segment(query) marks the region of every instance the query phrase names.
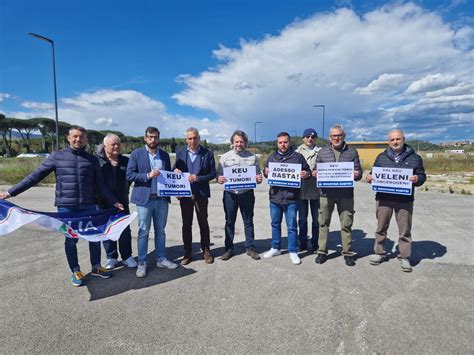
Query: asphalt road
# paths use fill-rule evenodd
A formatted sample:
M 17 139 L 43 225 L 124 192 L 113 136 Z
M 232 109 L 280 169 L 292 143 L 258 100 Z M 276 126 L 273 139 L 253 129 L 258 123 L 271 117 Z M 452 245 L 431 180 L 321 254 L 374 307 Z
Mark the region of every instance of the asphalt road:
M 195 243 L 196 261 L 173 271 L 154 268 L 153 243 L 150 243 L 149 274 L 144 280 L 136 278 L 135 269 L 119 268 L 108 281 L 87 276 L 88 286 L 78 288 L 72 287 L 63 248 L 63 236 L 31 225 L 0 239 L 0 353 L 94 353 L 109 354 L 121 352 L 160 353 L 382 353 L 393 354 L 412 353 L 465 354 L 474 352 L 473 335 L 473 196 L 418 192 L 416 196 L 413 229 L 413 273 L 402 273 L 396 258 L 379 266 L 368 265 L 374 242 L 375 216 L 374 195 L 366 184 L 358 183 L 356 190 L 356 214 L 353 228 L 354 248 L 358 255 L 357 265 L 352 268 L 345 266 L 341 255 L 338 218 L 334 214 L 330 237 L 331 259 L 323 265 L 314 264 L 315 255 L 301 253 L 302 265 L 293 266 L 287 253 L 269 260 L 254 261 L 244 254 L 242 219 L 237 222 L 236 251 L 241 253 L 228 261 L 217 259 L 213 265 L 205 264 Z M 213 185 L 209 211 L 213 254 L 219 257 L 224 251 L 224 223 L 221 186 Z M 257 250 L 260 254 L 270 247 L 270 222 L 268 208 L 267 185 L 258 187 L 255 214 Z M 22 207 L 53 212 L 53 188 L 34 188 L 11 200 Z M 170 209 L 167 230 L 168 256 L 178 260 L 182 255 L 180 206 L 174 200 Z M 87 242 L 79 242 L 79 256 L 83 271 L 90 272 Z M 396 245 L 397 226 L 393 220 L 389 235 Z M 200 234 L 195 226 L 195 241 Z M 132 245 L 136 256 L 136 238 Z M 135 237 L 136 221 L 132 228 Z

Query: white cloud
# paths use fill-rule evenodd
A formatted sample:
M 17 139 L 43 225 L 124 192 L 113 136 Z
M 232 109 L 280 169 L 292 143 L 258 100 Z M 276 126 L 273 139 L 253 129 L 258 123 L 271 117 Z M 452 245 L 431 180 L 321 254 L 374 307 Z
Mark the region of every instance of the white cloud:
M 118 126 L 118 125 L 112 118 L 108 117 L 101 117 L 94 120 L 94 122 L 95 124 L 100 125 L 104 125 L 108 127 Z
M 0 93 L 0 102 L 2 102 L 6 99 L 10 98 L 11 97 L 10 94 L 6 93 Z
M 242 40 L 238 48 L 229 48 L 222 45 L 213 52 L 218 65 L 196 75 L 186 75 L 179 78 L 185 87 L 173 96 L 179 104 L 212 111 L 223 120 L 253 133 L 255 121 L 263 121 L 258 130 L 271 137 L 281 130 L 296 129 L 298 132 L 310 125 L 321 131 L 321 112 L 313 109 L 313 104 L 326 104 L 326 129 L 334 122 L 344 123 L 349 130 L 348 139 L 359 130 L 369 132 L 366 138 L 384 139 L 390 124 L 397 124 L 407 131 L 422 127 L 428 137 L 435 140 L 449 132 L 452 134 L 457 114 L 465 115 L 470 109 L 469 96 L 451 97 L 450 91 L 463 90 L 465 95 L 472 95 L 472 27 L 466 26 L 457 30 L 434 12 L 428 11 L 412 3 L 386 5 L 361 16 L 349 9 L 339 9 L 333 12 L 316 14 L 304 20 L 297 20 L 287 26 L 277 35 L 268 35 L 259 40 L 248 41 Z M 431 100 L 429 106 L 422 96 L 435 93 L 448 96 L 445 101 Z M 388 124 L 386 108 L 391 108 Z M 455 134 L 469 134 L 473 129 L 461 132 Z M 449 104 L 451 111 L 442 108 Z
M 21 103 L 21 106 L 29 109 L 42 110 L 50 110 L 54 108 L 54 105 L 50 103 L 41 102 L 25 101 Z

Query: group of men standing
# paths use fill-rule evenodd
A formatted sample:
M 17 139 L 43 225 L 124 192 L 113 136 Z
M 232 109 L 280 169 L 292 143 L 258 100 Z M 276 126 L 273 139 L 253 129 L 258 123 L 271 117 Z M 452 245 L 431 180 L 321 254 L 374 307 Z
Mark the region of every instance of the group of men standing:
M 216 171 L 213 153 L 200 144 L 199 130 L 192 127 L 186 130 L 186 146 L 176 152 L 176 160 L 173 167 L 168 153 L 159 148 L 160 131 L 155 127 L 148 127 L 145 132 L 144 146 L 133 151 L 129 159 L 121 154 L 120 139 L 116 134 L 106 134 L 101 152 L 94 156 L 86 152 L 87 131 L 79 126 L 71 126 L 67 139 L 70 147 L 53 153 L 31 174 L 6 192 L 0 192 L 0 200 L 15 196 L 40 182 L 53 170 L 56 175 L 56 193 L 55 204 L 60 212 L 81 212 L 113 207 L 129 212 L 129 187 L 133 184 L 130 202 L 136 204 L 138 215 L 138 262 L 133 258 L 130 227 L 124 230 L 118 242 L 106 241 L 104 246 L 108 259 L 105 268 L 100 265 L 100 242 L 89 242 L 92 276 L 107 278 L 112 276 L 110 270 L 117 266 L 119 252 L 124 265 L 137 268 L 136 277 L 145 277 L 147 273 L 147 258 L 149 234 L 152 221 L 154 226 L 156 267 L 174 269 L 179 266 L 166 256 L 166 227 L 170 198 L 161 195 L 156 180 L 162 171 L 186 172 L 191 186 L 191 197 L 178 197 L 181 211 L 184 254 L 180 264 L 187 265 L 193 260 L 192 245 L 192 224 L 195 211 L 200 231 L 200 242 L 204 261 L 209 264 L 215 262 L 210 247 L 210 233 L 208 221 L 209 182 L 215 178 L 219 184 L 226 184 L 225 167 L 255 167 L 255 181 L 259 185 L 269 173 L 269 165 L 273 163 L 300 164 L 301 187 L 281 186 L 270 186 L 271 248 L 263 254 L 263 258 L 270 258 L 281 254 L 281 226 L 284 215 L 288 233 L 288 252 L 293 265 L 302 263 L 297 251 L 306 250 L 317 254 L 315 261 L 319 265 L 327 261 L 329 228 L 333 211 L 337 207 L 341 228 L 342 250 L 346 265 L 355 266 L 355 254 L 352 249 L 352 227 L 354 216 L 354 187 L 338 188 L 328 187 L 316 188 L 317 163 L 340 162 L 353 162 L 354 181 L 362 179 L 362 170 L 357 150 L 346 143 L 342 125 L 333 125 L 329 132 L 329 144 L 321 149 L 315 145 L 317 134 L 311 127 L 303 131 L 303 143 L 294 151 L 287 132 L 279 132 L 276 149 L 268 158 L 262 172 L 258 157 L 247 149 L 248 138 L 245 132 L 238 130 L 231 135 L 231 150 L 222 155 Z M 411 251 L 411 229 L 414 195 L 414 188 L 410 196 L 380 192 L 376 193 L 376 209 L 377 225 L 374 256 L 370 261 L 373 266 L 388 260 L 384 245 L 391 217 L 394 211 L 399 230 L 399 245 L 402 271 L 412 271 L 409 259 Z M 261 256 L 255 251 L 254 218 L 255 195 L 252 187 L 234 190 L 224 190 L 223 203 L 225 215 L 225 251 L 220 259 L 229 260 L 234 254 L 235 224 L 239 208 L 244 225 L 246 255 L 257 261 Z M 407 145 L 402 130 L 391 130 L 388 135 L 388 148 L 377 157 L 373 166 L 395 168 L 400 167 L 414 169 L 409 179 L 414 186 L 421 186 L 426 179 L 422 159 Z M 85 285 L 85 275 L 81 272 L 77 256 L 77 239 L 65 238 L 65 252 L 72 274 L 71 279 L 73 286 Z M 308 214 L 311 214 L 311 236 L 308 241 Z M 365 178 L 369 184 L 374 180 L 371 173 Z

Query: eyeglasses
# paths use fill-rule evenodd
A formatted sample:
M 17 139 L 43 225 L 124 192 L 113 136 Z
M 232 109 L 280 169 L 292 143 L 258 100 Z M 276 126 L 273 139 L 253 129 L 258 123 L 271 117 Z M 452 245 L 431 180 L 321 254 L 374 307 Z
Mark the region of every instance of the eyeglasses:
M 314 135 L 306 135 L 308 136 L 304 136 L 304 138 L 311 139 L 316 139 L 316 136 Z
M 158 140 L 159 138 L 159 136 L 153 136 L 147 135 L 146 138 L 152 140 Z
M 344 134 L 338 134 L 336 135 L 330 135 L 331 138 L 335 139 L 339 138 L 343 138 Z

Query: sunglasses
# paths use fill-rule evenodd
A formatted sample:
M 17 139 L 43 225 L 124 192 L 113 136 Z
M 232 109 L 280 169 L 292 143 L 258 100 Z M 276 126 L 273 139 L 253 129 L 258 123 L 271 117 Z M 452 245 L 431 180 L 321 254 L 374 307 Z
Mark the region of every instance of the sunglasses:
M 303 138 L 311 139 L 309 138 L 313 139 L 316 139 L 316 136 L 314 135 L 308 135 Z

